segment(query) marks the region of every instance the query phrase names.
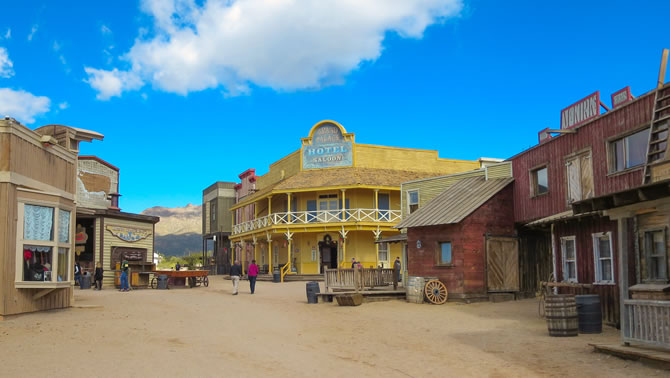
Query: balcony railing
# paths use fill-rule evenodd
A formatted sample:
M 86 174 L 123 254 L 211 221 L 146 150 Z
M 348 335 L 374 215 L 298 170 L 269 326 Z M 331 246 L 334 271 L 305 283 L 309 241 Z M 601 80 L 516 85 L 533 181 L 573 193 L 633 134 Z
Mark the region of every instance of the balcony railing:
M 323 210 L 292 212 L 273 213 L 253 220 L 237 224 L 233 226 L 233 235 L 261 229 L 275 225 L 297 225 L 327 223 L 345 223 L 368 222 L 397 223 L 401 218 L 401 210 L 363 209 L 341 209 L 339 210 Z

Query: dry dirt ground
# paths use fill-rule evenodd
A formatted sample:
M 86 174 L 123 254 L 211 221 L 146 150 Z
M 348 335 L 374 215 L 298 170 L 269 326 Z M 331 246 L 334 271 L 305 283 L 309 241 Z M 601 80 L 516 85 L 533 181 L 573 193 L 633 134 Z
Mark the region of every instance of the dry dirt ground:
M 9 377 L 48 376 L 87 377 L 116 376 L 156 377 L 161 376 L 229 376 L 440 377 L 507 377 L 550 376 L 601 377 L 644 377 L 669 376 L 670 372 L 592 352 L 588 342 L 617 342 L 618 331 L 607 327 L 603 334 L 564 338 L 548 337 L 545 321 L 538 318 L 536 299 L 499 303 L 420 305 L 398 301 L 366 303 L 358 307 L 340 307 L 332 303 L 312 305 L 306 304 L 305 283 L 276 284 L 259 281 L 256 294 L 250 296 L 247 281 L 241 281 L 241 295 L 231 296 L 231 283 L 215 275 L 208 288 L 157 290 L 148 289 L 122 293 L 109 288 L 102 292 L 75 289 L 76 308 L 9 317 L 0 322 L 0 375 Z

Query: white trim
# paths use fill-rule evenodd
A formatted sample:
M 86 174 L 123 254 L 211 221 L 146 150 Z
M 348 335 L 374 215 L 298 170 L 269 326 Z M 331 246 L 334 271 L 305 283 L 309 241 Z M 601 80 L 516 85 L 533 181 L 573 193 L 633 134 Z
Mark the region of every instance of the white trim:
M 612 237 L 611 232 L 600 232 L 598 233 L 593 233 L 592 236 L 594 263 L 595 280 L 594 284 L 614 284 L 615 280 L 614 273 L 614 263 L 613 252 Z M 601 260 L 606 260 L 607 258 L 604 259 L 600 257 L 599 242 L 599 238 L 607 236 L 609 242 L 610 254 L 609 259 L 611 263 L 610 267 L 612 280 L 603 280 L 602 277 L 601 264 Z
M 575 282 L 575 283 L 579 282 L 578 277 L 577 249 L 576 242 L 576 236 L 566 236 L 560 238 L 561 244 L 561 254 L 562 264 L 563 282 Z M 568 241 L 573 241 L 574 251 L 575 278 L 571 279 L 566 277 L 567 267 L 566 253 L 565 242 Z

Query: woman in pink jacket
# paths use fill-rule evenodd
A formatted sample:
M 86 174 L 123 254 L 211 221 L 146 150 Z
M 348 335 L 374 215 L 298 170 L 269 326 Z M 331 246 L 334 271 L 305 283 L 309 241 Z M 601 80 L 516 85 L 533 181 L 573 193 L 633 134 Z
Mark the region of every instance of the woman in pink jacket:
M 256 265 L 256 261 L 254 258 L 248 268 L 248 277 L 250 285 L 250 288 L 251 294 L 254 294 L 255 290 L 256 281 L 259 270 L 258 266 Z

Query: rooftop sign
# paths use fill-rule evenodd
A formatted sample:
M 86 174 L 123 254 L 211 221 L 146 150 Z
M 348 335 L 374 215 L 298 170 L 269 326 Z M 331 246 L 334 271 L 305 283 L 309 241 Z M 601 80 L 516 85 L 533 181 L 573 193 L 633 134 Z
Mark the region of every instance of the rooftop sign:
M 583 124 L 596 117 L 600 114 L 600 102 L 599 91 L 596 92 L 566 108 L 561 111 L 561 129 L 566 129 L 575 127 Z
M 616 92 L 611 95 L 612 103 L 612 108 L 616 108 L 632 100 L 633 98 L 629 86 L 626 87 Z
M 302 161 L 303 169 L 314 169 L 353 166 L 353 143 L 351 138 L 345 138 L 342 127 L 334 123 L 325 121 L 319 124 L 313 128 L 310 137 L 303 140 L 302 157 Z M 308 142 L 311 138 L 311 143 Z

